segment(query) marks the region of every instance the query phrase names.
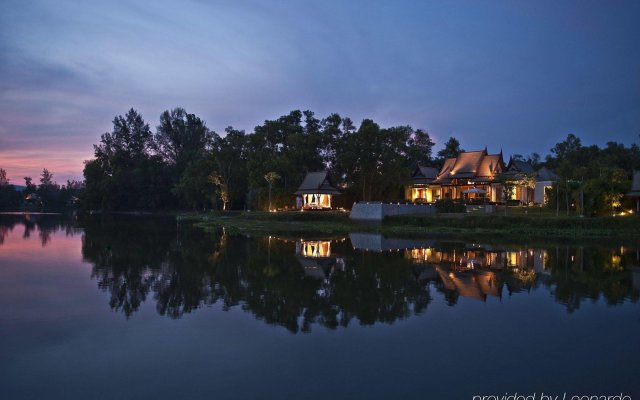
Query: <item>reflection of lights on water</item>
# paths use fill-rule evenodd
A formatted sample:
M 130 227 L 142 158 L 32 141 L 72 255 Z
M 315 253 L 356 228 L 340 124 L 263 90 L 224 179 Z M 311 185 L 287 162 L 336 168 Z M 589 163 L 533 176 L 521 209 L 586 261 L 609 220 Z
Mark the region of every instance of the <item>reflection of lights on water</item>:
M 301 255 L 305 257 L 330 257 L 331 253 L 331 241 L 301 241 Z

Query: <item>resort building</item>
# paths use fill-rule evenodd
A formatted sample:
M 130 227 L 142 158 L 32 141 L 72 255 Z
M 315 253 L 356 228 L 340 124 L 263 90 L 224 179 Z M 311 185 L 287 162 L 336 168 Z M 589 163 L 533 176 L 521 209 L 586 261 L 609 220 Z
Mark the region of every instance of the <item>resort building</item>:
M 527 162 L 510 158 L 505 171 L 505 176 L 510 176 L 514 183 L 514 187 L 508 200 L 514 200 L 519 202 L 522 204 L 534 203 L 535 183 L 535 176 L 536 174 L 534 168 Z
M 301 185 L 295 193 L 296 196 L 300 196 L 301 201 L 298 202 L 298 207 L 304 209 L 329 209 L 333 206 L 331 204 L 332 196 L 340 194 L 340 191 L 332 185 L 329 179 L 327 171 L 322 171 L 318 172 L 308 172 Z
M 433 168 L 417 167 L 413 174 L 411 185 L 405 188 L 405 198 L 414 202 L 431 202 L 441 199 L 450 199 L 485 200 L 495 202 L 501 201 L 502 197 L 501 183 L 496 182 L 496 177 L 506 170 L 502 153 L 489 155 L 486 148 L 481 151 L 463 152 L 454 158 L 446 159 L 443 166 L 438 173 L 433 176 Z
M 424 167 L 417 165 L 411 176 L 412 182 L 411 186 L 406 188 L 405 198 L 412 201 L 430 203 L 436 200 L 439 193 L 434 194 L 435 188 L 429 185 L 437 178 L 439 170 L 431 167 Z
M 553 183 L 558 181 L 559 179 L 558 175 L 553 172 L 545 167 L 542 167 L 536 174 L 536 180 L 534 192 L 534 200 L 533 200 L 535 204 L 546 204 L 548 201 L 548 193 L 553 187 Z
M 461 199 L 472 202 L 504 202 L 502 178 L 510 181 L 513 187 L 511 194 L 507 196 L 507 200 L 517 201 L 522 204 L 545 204 L 547 200 L 547 192 L 558 179 L 557 175 L 545 167 L 536 172 L 534 168 L 527 162 L 510 158 L 508 164 L 504 164 L 502 152 L 495 154 L 488 154 L 486 149 L 481 151 L 462 152 L 455 158 L 446 159 L 443 166 L 440 170 L 430 167 L 417 166 L 412 173 L 410 185 L 405 187 L 405 199 L 417 203 L 431 203 L 441 199 Z
M 631 190 L 628 194 L 627 192 L 627 197 L 631 198 L 636 200 L 636 211 L 639 215 L 640 213 L 640 171 L 634 171 Z

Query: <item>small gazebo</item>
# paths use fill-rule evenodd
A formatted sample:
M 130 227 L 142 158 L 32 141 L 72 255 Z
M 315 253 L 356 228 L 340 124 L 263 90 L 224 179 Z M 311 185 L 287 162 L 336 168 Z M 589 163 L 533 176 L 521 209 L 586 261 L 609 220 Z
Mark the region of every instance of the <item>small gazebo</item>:
M 634 171 L 633 179 L 631 188 L 631 192 L 627 193 L 627 197 L 636 199 L 636 213 L 640 214 L 640 171 Z
M 328 171 L 321 171 L 317 172 L 308 172 L 295 194 L 302 197 L 302 204 L 297 205 L 303 209 L 331 209 L 331 204 L 332 196 L 340 194 L 340 191 L 332 185 L 328 177 Z

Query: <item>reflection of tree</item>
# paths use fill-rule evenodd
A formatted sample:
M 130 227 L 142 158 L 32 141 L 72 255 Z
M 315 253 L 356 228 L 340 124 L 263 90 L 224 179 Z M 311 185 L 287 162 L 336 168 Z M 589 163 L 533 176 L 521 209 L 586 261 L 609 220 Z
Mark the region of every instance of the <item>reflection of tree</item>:
M 93 266 L 92 277 L 97 279 L 99 288 L 109 292 L 111 296 L 109 304 L 112 308 L 123 312 L 127 316 L 138 310 L 140 306 L 147 296 L 165 263 L 171 241 L 175 239 L 175 225 L 166 221 L 159 221 L 154 218 L 131 218 L 121 221 L 117 218 L 103 218 L 97 219 L 89 218 L 84 221 L 85 233 L 82 249 L 84 259 L 91 262 Z
M 44 248 L 51 240 L 52 235 L 61 230 L 64 230 L 67 236 L 72 236 L 80 231 L 73 220 L 61 215 L 18 214 L 8 214 L 0 216 L 0 247 L 4 242 L 9 233 L 13 230 L 16 225 L 23 225 L 23 231 L 22 238 L 26 240 L 30 238 L 32 233 L 37 231 L 41 243 Z
M 566 305 L 568 313 L 578 310 L 583 300 L 597 301 L 601 296 L 610 305 L 620 304 L 628 299 L 636 302 L 640 296 L 632 287 L 630 272 L 622 267 L 620 257 L 615 255 L 611 249 L 597 246 L 572 248 L 567 246 L 555 248 L 549 251 L 551 268 L 551 276 L 545 283 L 551 290 L 557 301 Z
M 8 235 L 11 230 L 12 232 L 13 226 L 14 225 L 6 225 L 0 224 L 0 247 L 3 243 L 4 244 L 5 239 Z
M 449 304 L 455 304 L 460 294 L 443 286 L 428 263 L 418 264 L 396 252 L 376 253 L 355 251 L 346 243 L 332 242 L 331 253 L 341 255 L 341 265 L 337 265 L 336 258 L 313 259 L 317 266 L 312 274 L 299 258 L 293 242 L 226 235 L 222 230 L 211 232 L 161 219 L 128 217 L 122 220 L 110 218 L 87 219 L 83 244 L 83 257 L 93 264 L 92 276 L 97 279 L 99 287 L 110 294 L 110 306 L 130 317 L 151 296 L 159 313 L 176 319 L 203 306 L 220 303 L 225 310 L 237 306 L 269 324 L 280 325 L 292 332 L 309 331 L 314 324 L 334 329 L 355 320 L 362 324 L 389 323 L 423 312 L 432 300 L 431 287 L 443 293 Z M 569 311 L 576 310 L 583 299 L 595 299 L 602 295 L 610 305 L 630 298 L 637 301 L 638 295 L 632 291 L 630 279 L 626 270 L 606 266 L 606 257 L 611 262 L 610 250 L 593 248 L 578 257 L 578 250 L 569 248 L 569 255 L 548 248 L 548 267 L 543 274 L 529 269 L 504 268 L 496 271 L 491 283 L 500 294 L 503 288 L 510 294 L 547 287 L 559 302 L 566 305 Z M 464 244 L 442 246 L 441 252 L 464 252 Z M 582 269 L 575 269 L 579 260 Z
M 175 225 L 162 221 L 143 219 L 128 222 L 111 219 L 87 220 L 82 255 L 93 264 L 92 276 L 97 279 L 99 288 L 111 293 L 110 306 L 128 316 L 133 315 L 152 291 L 158 313 L 176 318 L 199 307 L 221 301 L 224 309 L 237 305 L 270 324 L 281 325 L 294 332 L 309 330 L 312 323 L 329 327 L 346 326 L 354 317 L 364 324 L 394 321 L 422 311 L 430 301 L 429 291 L 412 275 L 412 265 L 401 257 L 386 255 L 384 263 L 374 262 L 380 258 L 367 254 L 353 253 L 346 263 L 354 267 L 337 271 L 323 280 L 307 276 L 296 258 L 294 245 L 258 238 L 228 237 L 222 231 L 211 233 L 187 226 L 176 229 Z

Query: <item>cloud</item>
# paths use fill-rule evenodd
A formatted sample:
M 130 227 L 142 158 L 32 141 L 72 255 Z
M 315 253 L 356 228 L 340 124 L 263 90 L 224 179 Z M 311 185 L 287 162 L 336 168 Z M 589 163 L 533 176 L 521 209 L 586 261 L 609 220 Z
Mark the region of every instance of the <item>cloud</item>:
M 64 1 L 0 2 L 0 160 L 0 164 L 12 163 L 10 169 L 27 170 L 35 153 L 44 165 L 48 160 L 76 177 L 81 174 L 81 159 L 62 163 L 61 158 L 90 154 L 101 133 L 110 130 L 111 118 L 134 106 L 153 128 L 163 110 L 180 105 L 204 118 L 210 127 L 220 132 L 228 125 L 251 131 L 255 125 L 298 108 L 314 110 L 320 118 L 334 111 L 358 121 L 371 117 L 384 126 L 406 124 L 427 130 L 442 143 L 451 134 L 459 138 L 465 148 L 502 147 L 508 152 L 544 152 L 571 131 L 580 135 L 585 143 L 603 143 L 609 140 L 635 142 L 640 131 L 640 53 L 634 39 L 640 36 L 640 26 L 634 21 L 640 6 L 632 1 L 613 8 L 601 3 L 493 3 L 337 2 L 306 3 L 304 7 L 291 1 L 269 2 L 147 1 L 79 2 Z

